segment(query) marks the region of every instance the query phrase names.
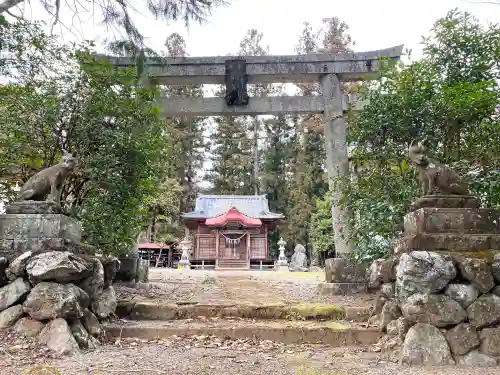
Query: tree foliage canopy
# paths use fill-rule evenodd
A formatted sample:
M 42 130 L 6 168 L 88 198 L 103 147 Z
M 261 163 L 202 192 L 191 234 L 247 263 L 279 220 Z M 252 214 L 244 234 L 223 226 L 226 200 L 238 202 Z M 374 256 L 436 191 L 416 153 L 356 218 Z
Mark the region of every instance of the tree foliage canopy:
M 352 147 L 355 173 L 347 195 L 347 205 L 356 213 L 353 217 L 354 236 L 358 247 L 357 258 L 380 256 L 387 252 L 393 239 L 397 236 L 402 228 L 402 219 L 408 208 L 410 202 L 418 196 L 419 190 L 414 169 L 409 167 L 407 159 L 407 150 L 412 138 L 426 138 L 431 154 L 437 160 L 449 164 L 472 183 L 472 191 L 483 199 L 485 205 L 494 207 L 500 205 L 500 126 L 498 112 L 498 105 L 500 98 L 499 80 L 500 54 L 500 28 L 496 25 L 484 26 L 470 14 L 453 10 L 435 23 L 430 35 L 423 40 L 423 59 L 406 64 L 386 62 L 378 81 L 363 85 L 362 93 L 367 105 L 358 113 L 351 113 L 349 121 L 349 139 Z
M 155 90 L 142 88 L 137 85 L 137 75 L 134 69 L 117 69 L 106 63 L 98 63 L 91 56 L 91 45 L 71 47 L 59 44 L 55 38 L 45 34 L 41 25 L 21 21 L 11 24 L 2 19 L 0 26 L 2 45 L 1 75 L 11 78 L 10 83 L 0 86 L 2 101 L 0 115 L 0 171 L 3 197 L 13 198 L 14 182 L 23 183 L 35 172 L 58 162 L 61 149 L 78 150 L 80 167 L 68 182 L 63 194 L 68 209 L 83 222 L 85 239 L 106 252 L 121 252 L 131 248 L 147 216 L 147 198 L 156 193 L 166 167 L 164 141 L 168 126 L 154 100 Z

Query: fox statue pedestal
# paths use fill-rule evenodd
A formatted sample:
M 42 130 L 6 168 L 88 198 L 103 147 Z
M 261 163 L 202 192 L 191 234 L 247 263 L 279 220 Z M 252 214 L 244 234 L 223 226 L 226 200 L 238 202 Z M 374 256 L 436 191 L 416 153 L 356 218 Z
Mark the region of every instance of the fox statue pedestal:
M 6 207 L 6 214 L 0 215 L 0 257 L 6 257 L 9 261 L 27 251 L 31 251 L 35 253 L 47 251 L 67 251 L 78 253 L 92 254 L 94 250 L 92 246 L 81 243 L 81 224 L 78 220 L 62 214 L 55 203 L 42 201 L 24 201 L 13 203 Z
M 486 251 L 490 255 L 485 258 L 493 256 L 495 252 L 500 252 L 500 210 L 485 208 L 452 208 L 428 207 L 418 209 L 407 214 L 404 218 L 404 236 L 399 241 L 394 250 L 395 254 L 423 249 L 431 251 L 458 253 L 464 253 L 468 256 L 475 257 L 483 257 Z
M 318 285 L 318 288 L 321 294 L 328 295 L 344 295 L 366 293 L 367 291 L 367 280 L 366 271 L 367 267 L 364 265 L 350 265 L 347 260 L 343 258 L 331 258 L 325 260 L 325 282 Z

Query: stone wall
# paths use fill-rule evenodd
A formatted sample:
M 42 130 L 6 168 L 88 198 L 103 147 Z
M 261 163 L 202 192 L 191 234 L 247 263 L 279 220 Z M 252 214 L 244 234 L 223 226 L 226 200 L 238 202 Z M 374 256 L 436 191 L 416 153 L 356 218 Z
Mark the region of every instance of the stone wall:
M 454 364 L 470 366 L 495 366 L 500 358 L 500 255 L 495 255 L 492 262 L 478 258 L 468 258 L 458 254 L 445 254 L 427 251 L 412 251 L 390 259 L 375 261 L 369 272 L 369 288 L 379 288 L 377 303 L 372 323 L 378 324 L 381 331 L 386 333 L 379 344 L 386 349 L 394 351 L 401 363 L 413 365 L 439 365 Z
M 104 337 L 104 331 L 101 321 L 109 318 L 114 314 L 117 304 L 115 293 L 112 282 L 121 265 L 116 257 L 102 257 L 94 256 L 94 249 L 89 245 L 81 243 L 81 226 L 78 221 L 61 213 L 52 202 L 14 202 L 6 208 L 7 214 L 0 215 L 0 329 L 10 328 L 22 335 L 38 338 L 39 342 L 58 354 L 71 354 L 82 348 L 95 348 Z
M 72 354 L 80 348 L 95 348 L 104 337 L 104 331 L 100 321 L 113 315 L 117 305 L 115 292 L 111 284 L 115 273 L 119 267 L 119 261 L 113 257 L 102 257 L 80 256 L 70 252 L 51 251 L 35 254 L 29 250 L 13 260 L 10 264 L 6 258 L 0 258 L 0 278 L 1 282 L 0 295 L 0 329 L 12 327 L 17 333 L 28 336 L 38 336 L 38 341 L 59 354 Z

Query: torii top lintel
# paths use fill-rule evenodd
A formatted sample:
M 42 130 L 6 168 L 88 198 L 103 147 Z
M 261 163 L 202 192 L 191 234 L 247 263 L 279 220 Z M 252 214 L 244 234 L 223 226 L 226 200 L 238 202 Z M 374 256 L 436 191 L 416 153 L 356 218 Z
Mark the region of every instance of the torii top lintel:
M 395 60 L 399 59 L 403 52 L 403 45 L 380 50 L 361 52 L 356 52 L 336 55 L 332 54 L 289 55 L 275 56 L 227 56 L 205 57 L 155 58 L 148 58 L 146 64 L 149 68 L 149 75 L 163 85 L 224 84 L 226 73 L 226 60 L 245 60 L 249 84 L 260 83 L 279 83 L 318 82 L 321 76 L 325 74 L 337 74 L 341 80 L 346 81 L 360 80 L 373 77 L 379 69 L 380 58 L 385 57 Z M 114 57 L 102 55 L 95 55 L 98 60 L 108 60 L 115 65 L 123 67 L 135 65 L 135 59 L 128 57 Z

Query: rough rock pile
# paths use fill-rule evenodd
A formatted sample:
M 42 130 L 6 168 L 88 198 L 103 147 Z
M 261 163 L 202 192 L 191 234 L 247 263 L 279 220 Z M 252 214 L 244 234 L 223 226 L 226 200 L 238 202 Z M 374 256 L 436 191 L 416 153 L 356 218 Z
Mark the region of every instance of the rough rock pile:
M 400 255 L 399 259 L 378 260 L 373 263 L 369 271 L 369 288 L 380 288 L 372 322 L 377 322 L 381 331 L 386 333 L 381 342 L 385 349 L 398 351 L 401 363 L 413 365 L 440 365 L 455 364 L 469 366 L 495 366 L 500 358 L 500 255 L 496 255 L 493 262 L 489 263 L 485 259 L 467 258 L 460 255 L 449 255 L 425 251 L 414 251 Z
M 81 348 L 90 349 L 95 348 L 104 337 L 104 331 L 101 321 L 110 317 L 115 311 L 117 303 L 112 281 L 121 263 L 114 257 L 96 257 L 84 255 L 77 255 L 68 251 L 52 251 L 37 253 L 27 251 L 10 262 L 5 258 L 0 258 L 0 328 L 12 328 L 15 332 L 28 337 L 37 337 L 39 342 L 58 354 L 73 354 Z

